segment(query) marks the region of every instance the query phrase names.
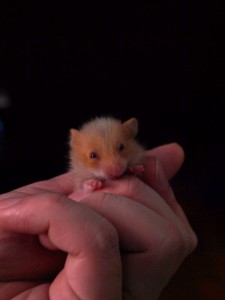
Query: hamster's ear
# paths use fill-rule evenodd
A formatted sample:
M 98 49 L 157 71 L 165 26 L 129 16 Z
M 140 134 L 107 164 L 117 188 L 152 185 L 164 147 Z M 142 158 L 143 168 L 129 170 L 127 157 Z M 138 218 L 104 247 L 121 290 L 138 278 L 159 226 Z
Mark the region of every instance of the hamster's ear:
M 122 123 L 122 126 L 124 134 L 126 138 L 131 138 L 135 137 L 138 131 L 138 122 L 136 118 L 132 118 Z
M 70 144 L 71 146 L 75 144 L 79 143 L 79 142 L 81 138 L 81 133 L 76 129 L 70 129 Z

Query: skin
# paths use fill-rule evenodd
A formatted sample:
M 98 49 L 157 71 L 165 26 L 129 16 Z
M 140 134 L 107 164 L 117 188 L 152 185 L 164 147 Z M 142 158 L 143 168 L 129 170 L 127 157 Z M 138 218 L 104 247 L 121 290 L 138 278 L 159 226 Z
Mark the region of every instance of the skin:
M 146 152 L 145 174 L 141 179 L 135 176 L 127 176 L 111 182 L 102 190 L 87 194 L 73 194 L 71 174 L 69 173 L 51 179 L 26 186 L 0 196 L 0 288 L 1 300 L 11 299 L 22 300 L 52 299 L 57 300 L 97 300 L 101 299 L 114 300 L 153 300 L 158 298 L 162 290 L 188 255 L 194 250 L 197 244 L 197 239 L 182 209 L 176 200 L 168 180 L 175 175 L 182 165 L 184 158 L 184 152 L 178 144 L 170 144 L 153 149 Z

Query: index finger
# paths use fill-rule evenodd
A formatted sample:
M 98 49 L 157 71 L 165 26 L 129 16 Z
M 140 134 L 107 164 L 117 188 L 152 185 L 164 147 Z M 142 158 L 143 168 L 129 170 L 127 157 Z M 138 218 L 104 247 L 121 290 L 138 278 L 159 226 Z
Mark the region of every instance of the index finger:
M 1 195 L 0 196 L 0 200 L 17 197 L 16 198 L 25 196 L 29 195 L 40 194 L 44 192 L 49 192 L 58 193 L 67 196 L 72 193 L 74 189 L 73 184 L 72 176 L 71 172 L 68 172 L 50 179 L 36 182 L 19 188 Z

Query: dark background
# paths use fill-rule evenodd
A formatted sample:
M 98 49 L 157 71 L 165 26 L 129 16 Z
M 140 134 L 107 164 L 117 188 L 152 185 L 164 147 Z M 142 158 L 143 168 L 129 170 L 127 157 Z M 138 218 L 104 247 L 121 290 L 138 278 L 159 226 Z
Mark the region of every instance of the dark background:
M 19 186 L 60 174 L 68 168 L 68 132 L 71 127 L 77 127 L 91 117 L 98 115 L 111 115 L 123 120 L 136 116 L 140 122 L 139 140 L 149 148 L 162 144 L 176 141 L 184 148 L 186 155 L 184 166 L 172 182 L 178 198 L 199 237 L 199 247 L 185 262 L 163 293 L 161 299 L 193 299 L 220 300 L 225 298 L 224 283 L 225 275 L 225 242 L 224 238 L 225 220 L 225 141 L 224 137 L 225 123 L 225 7 L 217 1 L 134 1 L 104 1 L 103 3 L 94 1 L 19 1 L 7 0 L 0 3 L 0 96 L 8 96 L 11 102 L 10 106 L 0 109 L 0 192 L 3 193 Z

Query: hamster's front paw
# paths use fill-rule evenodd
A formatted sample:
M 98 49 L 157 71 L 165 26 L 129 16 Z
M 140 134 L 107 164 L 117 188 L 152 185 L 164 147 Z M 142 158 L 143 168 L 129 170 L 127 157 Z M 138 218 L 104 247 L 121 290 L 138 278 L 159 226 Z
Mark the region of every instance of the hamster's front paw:
M 97 179 L 88 179 L 90 180 L 86 180 L 84 183 L 84 190 L 88 192 L 91 192 L 96 190 L 101 189 L 103 184 L 102 181 L 101 181 Z

